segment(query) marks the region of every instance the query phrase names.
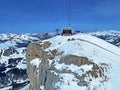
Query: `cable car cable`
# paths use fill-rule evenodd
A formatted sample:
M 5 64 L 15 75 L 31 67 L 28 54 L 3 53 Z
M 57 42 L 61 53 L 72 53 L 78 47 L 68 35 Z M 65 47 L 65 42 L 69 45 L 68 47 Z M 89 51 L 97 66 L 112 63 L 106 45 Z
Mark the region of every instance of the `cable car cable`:
M 48 13 L 45 12 L 42 7 L 36 0 L 32 0 L 33 3 L 40 9 L 42 14 L 47 18 L 49 18 L 49 17 Z
M 66 4 L 67 14 L 68 22 L 68 26 L 71 27 L 71 0 L 66 0 Z

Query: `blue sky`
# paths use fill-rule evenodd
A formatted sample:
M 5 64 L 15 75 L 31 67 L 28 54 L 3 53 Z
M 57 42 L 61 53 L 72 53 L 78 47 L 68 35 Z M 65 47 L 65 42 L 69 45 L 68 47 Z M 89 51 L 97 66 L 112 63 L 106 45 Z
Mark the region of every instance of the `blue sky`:
M 0 0 L 0 33 L 39 33 L 52 32 L 57 28 L 61 29 L 68 26 L 66 7 L 65 0 Z M 89 31 L 108 30 L 112 29 L 116 30 L 120 30 L 120 0 L 71 0 L 72 2 L 71 14 L 72 26 L 74 30 Z

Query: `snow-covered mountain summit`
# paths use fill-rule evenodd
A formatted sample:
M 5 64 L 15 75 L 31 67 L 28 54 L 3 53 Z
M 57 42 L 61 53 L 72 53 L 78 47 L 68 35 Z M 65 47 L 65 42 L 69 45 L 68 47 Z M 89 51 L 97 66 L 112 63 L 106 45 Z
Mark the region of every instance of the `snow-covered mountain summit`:
M 86 34 L 76 34 L 78 35 L 66 36 L 57 36 L 50 39 L 45 40 L 35 43 L 30 44 L 27 49 L 27 66 L 28 74 L 30 81 L 30 88 L 33 90 L 75 90 L 73 89 L 80 90 L 119 90 L 120 80 L 118 77 L 120 77 L 120 49 L 114 45 L 110 44 L 103 40 L 93 36 Z
M 91 34 L 102 35 L 115 35 L 113 36 L 118 35 L 120 36 L 120 31 L 112 30 L 105 30 L 107 31 L 103 31 L 91 32 Z

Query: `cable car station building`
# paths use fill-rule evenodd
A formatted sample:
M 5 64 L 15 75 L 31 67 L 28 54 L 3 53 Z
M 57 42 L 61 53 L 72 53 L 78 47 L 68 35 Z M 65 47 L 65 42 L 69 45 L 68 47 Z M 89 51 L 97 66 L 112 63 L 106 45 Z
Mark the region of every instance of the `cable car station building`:
M 72 28 L 64 28 L 62 32 L 62 35 L 72 35 Z

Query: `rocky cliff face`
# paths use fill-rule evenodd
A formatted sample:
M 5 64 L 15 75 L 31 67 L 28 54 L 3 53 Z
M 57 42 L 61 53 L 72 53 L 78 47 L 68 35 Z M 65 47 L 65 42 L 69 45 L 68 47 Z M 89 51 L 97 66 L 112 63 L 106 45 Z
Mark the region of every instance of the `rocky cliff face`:
M 112 60 L 117 60 L 117 62 L 119 57 L 120 59 L 120 55 L 117 53 L 120 52 L 120 49 L 97 38 L 92 36 L 81 35 L 76 35 L 72 36 L 61 36 L 55 37 L 51 39 L 38 42 L 34 43 L 31 43 L 28 47 L 26 52 L 27 70 L 28 76 L 30 80 L 30 90 L 75 90 L 73 89 L 80 90 L 111 90 L 115 87 L 113 87 L 110 89 L 108 89 L 111 84 L 110 80 L 114 80 L 112 79 L 118 74 L 116 72 L 112 72 L 115 74 L 111 74 L 111 69 L 115 64 L 116 66 L 116 62 L 113 63 Z M 110 49 L 118 50 L 118 52 L 115 52 L 111 50 L 108 50 L 109 47 L 114 47 Z M 114 84 L 117 88 L 118 83 Z M 82 39 L 84 38 L 88 38 L 89 36 L 89 39 Z M 106 43 L 107 47 L 103 45 Z M 88 40 L 92 38 L 92 41 Z M 109 57 L 111 54 L 112 58 Z M 95 39 L 99 40 L 97 41 L 97 43 Z M 100 44 L 102 45 L 100 47 L 99 43 Z

